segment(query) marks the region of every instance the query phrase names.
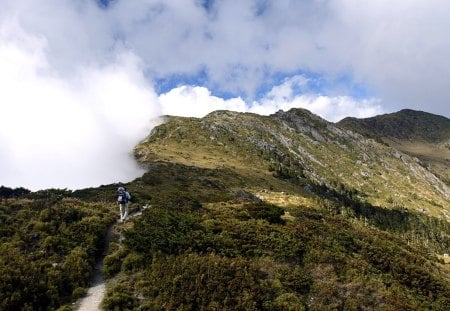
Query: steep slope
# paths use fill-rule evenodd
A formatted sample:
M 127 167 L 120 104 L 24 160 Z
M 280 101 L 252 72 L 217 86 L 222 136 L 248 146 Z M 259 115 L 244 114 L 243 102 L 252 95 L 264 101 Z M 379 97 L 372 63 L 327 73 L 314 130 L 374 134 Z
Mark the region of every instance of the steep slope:
M 412 156 L 418 158 L 436 174 L 442 178 L 448 186 L 450 183 L 450 120 L 442 116 L 434 115 L 426 112 L 416 111 L 406 109 L 398 112 L 364 119 L 346 118 L 337 123 L 338 127 L 351 130 L 376 139 L 385 143 L 392 147 Z
M 215 112 L 202 119 L 169 117 L 166 123 L 155 129 L 146 141 L 136 148 L 136 155 L 141 162 L 158 160 L 209 168 L 225 167 L 235 170 L 242 176 L 249 176 L 251 180 L 259 180 L 254 184 L 248 184 L 249 190 L 259 191 L 258 185 L 274 183 L 273 174 L 295 181 L 307 190 L 313 184 L 322 185 L 340 192 L 344 189 L 357 193 L 360 199 L 377 206 L 390 207 L 401 207 L 428 212 L 429 214 L 450 217 L 449 196 L 449 188 L 437 177 L 420 163 L 417 159 L 351 131 L 343 130 L 305 110 L 294 109 L 287 112 L 280 112 L 267 117 L 254 114 L 245 114 L 226 111 Z

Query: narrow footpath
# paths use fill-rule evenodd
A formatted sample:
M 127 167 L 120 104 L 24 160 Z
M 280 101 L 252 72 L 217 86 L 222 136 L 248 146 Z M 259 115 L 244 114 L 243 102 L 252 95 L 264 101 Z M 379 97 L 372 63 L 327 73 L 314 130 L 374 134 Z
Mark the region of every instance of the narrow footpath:
M 93 275 L 92 285 L 88 290 L 86 296 L 81 299 L 77 304 L 78 306 L 75 310 L 84 311 L 96 311 L 101 310 L 100 306 L 103 299 L 105 295 L 106 290 L 105 283 L 102 272 L 103 261 L 107 254 L 108 254 L 110 242 L 111 242 L 113 233 L 113 229 L 117 222 L 109 226 L 106 236 L 105 241 L 104 251 L 100 257 L 97 261 L 94 268 Z
M 117 221 L 109 227 L 106 235 L 104 249 L 103 253 L 97 261 L 94 268 L 92 284 L 88 290 L 86 296 L 80 299 L 78 303 L 76 303 L 76 311 L 101 311 L 101 303 L 105 295 L 106 291 L 105 281 L 102 272 L 102 268 L 104 259 L 108 254 L 109 250 L 109 246 L 113 236 L 114 227 L 120 223 Z M 141 215 L 143 211 L 139 210 L 129 215 L 127 219 Z M 147 208 L 146 205 L 143 209 Z

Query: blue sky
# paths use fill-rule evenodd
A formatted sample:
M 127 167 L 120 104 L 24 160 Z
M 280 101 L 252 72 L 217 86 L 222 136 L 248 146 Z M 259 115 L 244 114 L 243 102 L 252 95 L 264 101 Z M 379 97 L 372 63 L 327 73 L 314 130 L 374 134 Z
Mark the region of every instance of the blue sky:
M 80 0 L 3 0 L 0 15 L 0 107 L 8 119 L 0 123 L 0 184 L 34 188 L 55 186 L 76 188 L 132 178 L 142 173 L 131 158 L 130 151 L 166 114 L 201 117 L 214 110 L 223 109 L 269 114 L 281 109 L 305 108 L 333 123 L 347 116 L 366 117 L 407 108 L 450 116 L 450 57 L 450 2 L 434 0 L 387 1 L 329 0 L 220 0 Z

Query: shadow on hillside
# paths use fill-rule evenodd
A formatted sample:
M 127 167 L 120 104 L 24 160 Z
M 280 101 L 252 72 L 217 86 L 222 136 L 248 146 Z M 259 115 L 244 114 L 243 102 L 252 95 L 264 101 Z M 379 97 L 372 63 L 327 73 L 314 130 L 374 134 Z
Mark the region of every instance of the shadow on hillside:
M 436 250 L 443 251 L 447 250 L 450 246 L 450 223 L 444 220 L 415 212 L 404 208 L 387 208 L 373 205 L 367 202 L 363 201 L 365 195 L 354 189 L 351 189 L 338 182 L 337 189 L 333 189 L 324 185 L 311 184 L 310 188 L 312 192 L 318 195 L 320 205 L 330 213 L 344 215 L 347 217 L 359 219 L 370 225 L 382 230 L 405 235 L 410 235 L 412 240 L 421 241 L 425 244 L 432 244 Z

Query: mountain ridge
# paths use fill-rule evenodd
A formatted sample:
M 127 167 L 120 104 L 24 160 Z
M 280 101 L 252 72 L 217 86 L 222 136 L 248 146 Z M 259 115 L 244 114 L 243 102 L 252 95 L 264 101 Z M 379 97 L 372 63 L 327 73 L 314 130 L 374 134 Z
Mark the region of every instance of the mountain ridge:
M 331 187 L 335 184 L 340 183 L 366 194 L 374 205 L 392 205 L 383 200 L 395 201 L 397 205 L 414 204 L 418 209 L 429 208 L 439 213 L 443 210 L 429 203 L 435 200 L 439 206 L 446 206 L 450 191 L 446 185 L 416 159 L 395 149 L 340 127 L 319 117 L 304 109 L 293 109 L 287 112 L 280 111 L 270 116 L 223 111 L 214 112 L 203 118 L 188 118 L 170 117 L 166 123 L 160 126 L 140 145 L 136 149 L 136 155 L 139 161 L 145 162 L 151 159 L 177 162 L 192 165 L 227 165 L 228 161 L 234 166 L 248 171 L 255 168 L 265 170 L 269 167 L 284 170 L 283 174 L 291 174 L 293 178 L 313 180 L 316 184 L 326 184 Z M 421 202 L 414 202 L 408 199 L 415 188 L 418 196 L 430 195 Z M 334 170 L 334 164 L 340 165 L 341 171 Z M 399 201 L 389 196 L 401 196 Z M 378 195 L 376 190 L 383 190 Z M 164 146 L 159 145 L 163 140 Z M 403 177 L 408 176 L 409 180 Z
M 396 149 L 419 159 L 436 175 L 440 177 L 447 185 L 450 185 L 450 119 L 445 117 L 424 112 L 405 109 L 398 112 L 362 119 L 350 118 L 346 118 L 336 123 L 339 127 L 357 132 L 368 137 L 371 137 Z
M 450 119 L 443 116 L 433 114 L 426 112 L 409 109 L 404 109 L 397 112 L 380 115 L 368 118 L 360 118 L 348 117 L 336 123 L 336 125 L 370 135 L 368 136 L 377 135 L 384 137 L 405 140 L 417 139 L 435 143 L 446 142 L 450 140 Z

